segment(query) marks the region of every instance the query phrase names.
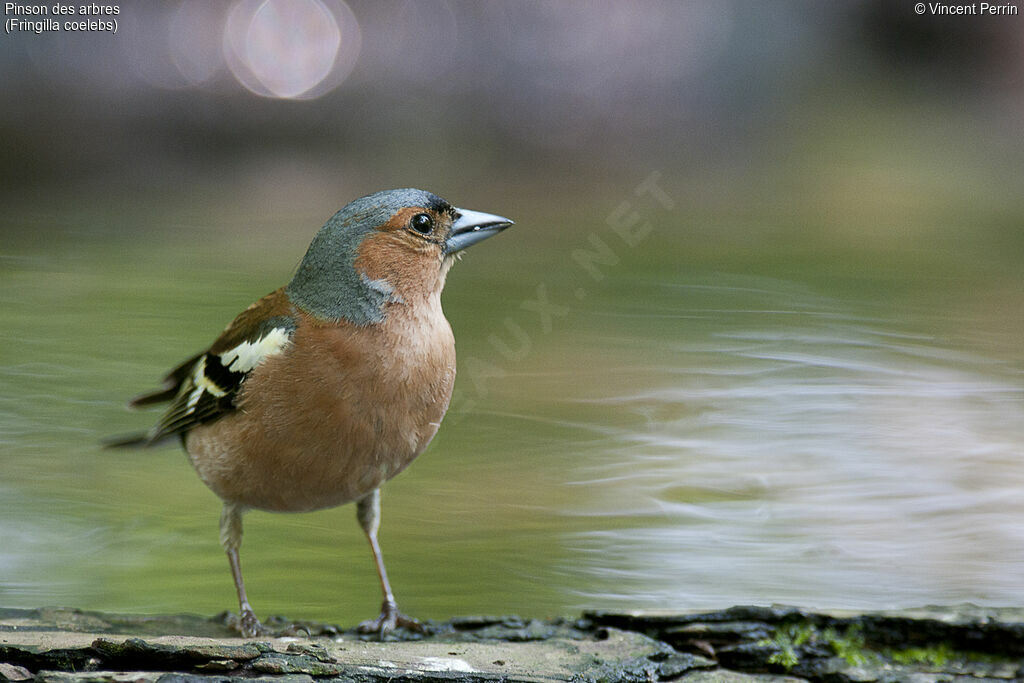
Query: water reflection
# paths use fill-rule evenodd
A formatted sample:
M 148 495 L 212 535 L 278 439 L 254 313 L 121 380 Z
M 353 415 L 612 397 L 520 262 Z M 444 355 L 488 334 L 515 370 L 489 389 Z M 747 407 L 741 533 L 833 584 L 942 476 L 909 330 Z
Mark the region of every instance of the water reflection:
M 1024 435 L 1024 387 L 1005 364 L 943 347 L 941 340 L 918 333 L 905 321 L 886 319 L 868 307 L 814 296 L 789 283 L 760 280 L 752 287 L 723 282 L 685 284 L 677 287 L 678 315 L 680 338 L 645 341 L 645 355 L 664 366 L 623 381 L 631 389 L 597 401 L 593 418 L 616 412 L 635 415 L 636 428 L 622 430 L 608 449 L 581 466 L 577 485 L 588 489 L 589 499 L 572 510 L 595 527 L 566 537 L 597 585 L 580 591 L 581 601 L 636 606 L 712 607 L 741 602 L 780 602 L 851 607 L 874 607 L 969 600 L 1013 604 L 1024 581 L 1024 506 L 1019 502 L 1024 476 L 1019 465 Z M 703 321 L 695 333 L 687 331 L 687 321 Z
M 426 455 L 386 487 L 382 540 L 393 582 L 408 611 L 427 618 L 479 612 L 564 613 L 583 607 L 681 608 L 778 601 L 824 607 L 878 607 L 964 600 L 1013 605 L 1024 582 L 1024 477 L 1019 464 L 1024 442 L 1024 379 L 1012 360 L 987 357 L 935 331 L 965 324 L 896 309 L 871 295 L 879 283 L 870 281 L 860 294 L 837 296 L 799 281 L 714 273 L 653 278 L 623 266 L 572 312 L 572 325 L 534 340 L 532 352 L 492 383 L 474 410 L 446 424 Z M 106 610 L 216 612 L 233 606 L 232 588 L 216 533 L 218 505 L 174 447 L 136 454 L 100 452 L 96 439 L 149 424 L 152 417 L 124 413 L 122 401 L 220 328 L 228 316 L 258 293 L 252 272 L 171 248 L 111 248 L 101 243 L 39 253 L 28 247 L 9 262 L 0 319 L 20 354 L 0 370 L 0 472 L 0 605 L 25 606 L 60 603 Z M 258 612 L 353 622 L 376 610 L 378 597 L 372 565 L 350 508 L 300 516 L 252 513 L 242 551 Z M 484 262 L 461 264 L 446 304 L 463 352 L 482 356 L 488 332 L 472 325 L 501 324 L 489 298 L 473 311 L 474 281 L 513 293 L 525 278 L 521 267 L 493 273 Z M 215 249 L 244 261 L 253 255 Z M 202 275 L 180 278 L 183 267 Z

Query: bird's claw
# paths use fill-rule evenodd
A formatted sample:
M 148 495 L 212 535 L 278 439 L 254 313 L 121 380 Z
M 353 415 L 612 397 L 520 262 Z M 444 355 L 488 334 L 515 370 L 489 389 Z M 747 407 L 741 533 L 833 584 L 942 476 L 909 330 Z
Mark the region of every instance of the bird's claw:
M 240 633 L 243 637 L 250 638 L 268 635 L 270 633 L 266 627 L 262 624 L 251 610 L 242 610 L 238 615 L 230 614 L 228 620 L 228 625 L 232 628 Z
M 381 614 L 375 619 L 364 621 L 359 624 L 357 628 L 358 632 L 365 634 L 378 634 L 381 638 L 399 627 L 421 633 L 425 631 L 422 623 L 416 619 L 403 614 L 398 609 L 396 603 L 386 600 L 382 605 Z

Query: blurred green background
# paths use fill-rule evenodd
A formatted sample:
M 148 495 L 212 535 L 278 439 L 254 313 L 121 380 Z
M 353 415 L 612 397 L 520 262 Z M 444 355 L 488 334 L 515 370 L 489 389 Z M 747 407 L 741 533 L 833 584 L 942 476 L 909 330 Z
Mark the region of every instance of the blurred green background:
M 310 0 L 119 2 L 117 33 L 33 32 L 31 27 L 0 36 L 0 347 L 0 605 L 62 605 L 136 612 L 215 612 L 237 606 L 217 535 L 218 503 L 174 446 L 140 453 L 101 451 L 101 437 L 148 427 L 158 416 L 129 413 L 123 403 L 208 343 L 246 304 L 286 282 L 318 227 L 348 200 L 381 188 L 410 186 L 432 190 L 460 206 L 510 216 L 517 226 L 469 253 L 450 275 L 444 304 L 458 341 L 459 377 L 450 413 L 428 453 L 385 488 L 382 544 L 399 602 L 410 615 L 439 618 L 468 613 L 564 614 L 586 607 L 689 608 L 772 602 L 867 608 L 957 602 L 1019 604 L 1024 578 L 1024 17 L 917 15 L 911 1 L 523 3 L 519 2 Z M 380 599 L 370 556 L 350 508 L 305 515 L 248 514 L 242 557 L 255 610 L 350 624 L 375 613 Z

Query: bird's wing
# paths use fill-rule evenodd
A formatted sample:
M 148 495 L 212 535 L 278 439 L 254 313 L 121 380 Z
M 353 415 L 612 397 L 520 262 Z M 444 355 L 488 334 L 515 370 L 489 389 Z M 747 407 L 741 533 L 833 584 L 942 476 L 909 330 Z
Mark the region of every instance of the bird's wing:
M 233 411 L 238 394 L 252 370 L 267 358 L 286 350 L 296 327 L 296 312 L 281 288 L 256 302 L 234 320 L 208 350 L 183 363 L 168 374 L 161 389 L 138 397 L 131 402 L 131 406 L 141 406 L 168 400 L 173 401 L 159 422 L 142 438 L 125 439 L 112 445 L 150 445 L 177 434 L 183 434 L 194 427 L 216 419 Z
M 203 352 L 185 361 L 176 367 L 166 375 L 160 389 L 137 396 L 129 402 L 129 407 L 136 408 L 169 401 L 176 397 L 181 386 L 196 364 L 206 354 Z

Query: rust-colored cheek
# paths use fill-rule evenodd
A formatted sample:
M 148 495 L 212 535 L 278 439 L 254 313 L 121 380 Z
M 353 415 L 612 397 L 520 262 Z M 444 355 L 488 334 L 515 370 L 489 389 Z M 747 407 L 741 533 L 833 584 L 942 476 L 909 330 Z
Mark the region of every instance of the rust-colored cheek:
M 444 284 L 441 275 L 441 248 L 436 244 L 422 240 L 403 231 L 399 232 L 376 232 L 364 238 L 357 251 L 357 257 L 354 262 L 356 269 L 372 280 L 382 279 L 388 282 L 399 296 L 406 300 L 425 297 L 437 291 Z

